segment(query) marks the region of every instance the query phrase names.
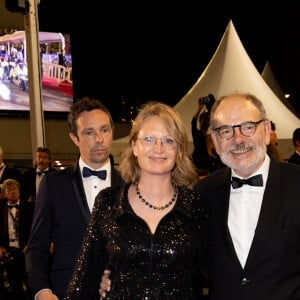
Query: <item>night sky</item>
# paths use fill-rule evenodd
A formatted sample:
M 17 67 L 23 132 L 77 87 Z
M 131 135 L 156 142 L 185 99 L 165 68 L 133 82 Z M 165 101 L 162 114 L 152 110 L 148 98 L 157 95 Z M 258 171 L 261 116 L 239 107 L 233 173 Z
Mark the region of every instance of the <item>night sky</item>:
M 101 4 L 97 1 L 87 0 L 76 4 L 75 1 L 49 0 L 41 0 L 39 7 L 40 31 L 57 31 L 71 33 L 73 68 L 73 78 L 75 98 L 87 95 L 101 99 L 116 116 L 121 109 L 122 96 L 130 103 L 140 103 L 152 99 L 175 105 L 192 86 L 203 72 L 216 50 L 230 19 L 233 23 L 246 51 L 259 72 L 263 70 L 265 63 L 269 61 L 271 68 L 283 91 L 291 94 L 290 103 L 300 114 L 300 23 L 300 10 L 291 6 L 285 7 L 272 5 L 268 8 L 254 7 L 253 1 L 248 7 L 244 2 L 238 5 L 218 5 L 215 1 L 190 4 L 186 1 L 178 4 L 156 4 L 152 1 L 143 1 L 136 4 L 120 3 Z

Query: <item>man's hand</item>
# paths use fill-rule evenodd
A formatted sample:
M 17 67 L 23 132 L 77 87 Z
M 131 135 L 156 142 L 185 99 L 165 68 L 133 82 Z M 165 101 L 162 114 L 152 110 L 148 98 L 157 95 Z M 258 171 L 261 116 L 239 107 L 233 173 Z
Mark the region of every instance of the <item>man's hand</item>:
M 110 291 L 111 284 L 111 280 L 109 278 L 111 271 L 109 270 L 104 270 L 104 272 L 102 276 L 100 286 L 99 293 L 101 297 L 100 298 L 100 299 L 104 299 L 106 297 L 106 293 Z
M 6 248 L 1 246 L 0 247 L 0 257 L 1 259 L 6 251 Z
M 44 290 L 40 291 L 36 296 L 35 299 L 38 300 L 59 300 L 58 297 L 49 290 Z

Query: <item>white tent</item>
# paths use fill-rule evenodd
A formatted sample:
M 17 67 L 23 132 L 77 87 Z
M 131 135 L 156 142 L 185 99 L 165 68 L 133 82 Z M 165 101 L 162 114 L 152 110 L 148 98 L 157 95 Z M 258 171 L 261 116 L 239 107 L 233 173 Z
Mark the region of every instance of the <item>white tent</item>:
M 276 131 L 279 139 L 287 139 L 290 141 L 294 129 L 300 126 L 300 119 L 289 110 L 274 93 L 259 73 L 250 59 L 241 42 L 232 21 L 230 20 L 216 51 L 204 71 L 192 87 L 174 107 L 180 113 L 189 136 L 189 141 L 192 142 L 191 127 L 191 121 L 198 105 L 198 99 L 212 93 L 216 99 L 223 95 L 236 91 L 253 93 L 262 100 L 266 109 L 268 118 L 276 124 Z M 113 154 L 118 157 L 128 142 L 128 136 L 114 141 Z M 285 157 L 294 149 L 291 143 L 291 149 L 281 151 Z
M 261 74 L 262 77 L 276 95 L 289 109 L 292 112 L 298 117 L 299 117 L 299 113 L 293 108 L 288 98 L 285 97 L 285 94 L 280 85 L 277 79 L 274 74 L 269 62 L 267 61 Z
M 191 134 L 191 120 L 197 108 L 197 102 L 200 97 L 206 96 L 210 93 L 214 95 L 216 99 L 223 95 L 236 91 L 253 93 L 262 100 L 266 109 L 268 118 L 276 124 L 276 131 L 279 139 L 290 139 L 295 128 L 300 126 L 300 119 L 296 116 L 284 105 L 267 84 L 255 67 L 244 48 L 235 29 L 232 21 L 230 20 L 221 40 L 211 60 L 197 81 L 191 88 L 175 106 L 175 108 L 181 115 L 188 132 L 190 141 L 192 139 Z
M 274 74 L 269 62 L 270 61 L 267 61 L 261 74 L 262 77 L 272 90 L 277 96 L 280 100 L 284 101 L 285 97 L 285 95 L 277 79 Z

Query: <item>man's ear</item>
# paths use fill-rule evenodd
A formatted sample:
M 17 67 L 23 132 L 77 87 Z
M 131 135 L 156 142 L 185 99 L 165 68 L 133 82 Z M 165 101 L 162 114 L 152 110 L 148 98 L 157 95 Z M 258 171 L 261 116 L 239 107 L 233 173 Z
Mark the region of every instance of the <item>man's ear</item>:
M 218 147 L 217 135 L 216 137 L 217 133 L 215 131 L 211 131 L 210 133 L 211 139 L 213 143 L 215 150 L 218 155 L 220 155 L 219 146 Z
M 72 133 L 69 133 L 69 136 L 75 145 L 78 146 L 79 142 L 78 139 L 79 138 Z
M 269 120 L 265 120 L 264 122 L 265 134 L 266 145 L 269 145 L 271 140 L 271 122 Z

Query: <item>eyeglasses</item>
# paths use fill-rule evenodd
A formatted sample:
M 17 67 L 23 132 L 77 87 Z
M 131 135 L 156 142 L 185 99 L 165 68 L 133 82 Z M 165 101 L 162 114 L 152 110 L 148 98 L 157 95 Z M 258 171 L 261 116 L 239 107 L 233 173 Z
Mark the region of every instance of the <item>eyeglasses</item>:
M 216 131 L 221 138 L 227 140 L 231 139 L 235 134 L 235 128 L 239 128 L 240 133 L 244 136 L 246 137 L 250 137 L 253 136 L 256 131 L 257 127 L 257 125 L 266 120 L 264 119 L 258 120 L 260 121 L 254 122 L 250 121 L 242 123 L 238 125 L 232 125 L 234 126 L 227 125 L 221 126 L 212 130 Z
M 175 148 L 177 144 L 174 138 L 170 136 L 166 136 L 162 138 L 158 138 L 153 136 L 145 136 L 141 138 L 136 138 L 141 141 L 142 145 L 146 147 L 152 147 L 156 145 L 158 139 L 159 140 L 160 140 L 163 147 L 168 150 L 173 149 Z

